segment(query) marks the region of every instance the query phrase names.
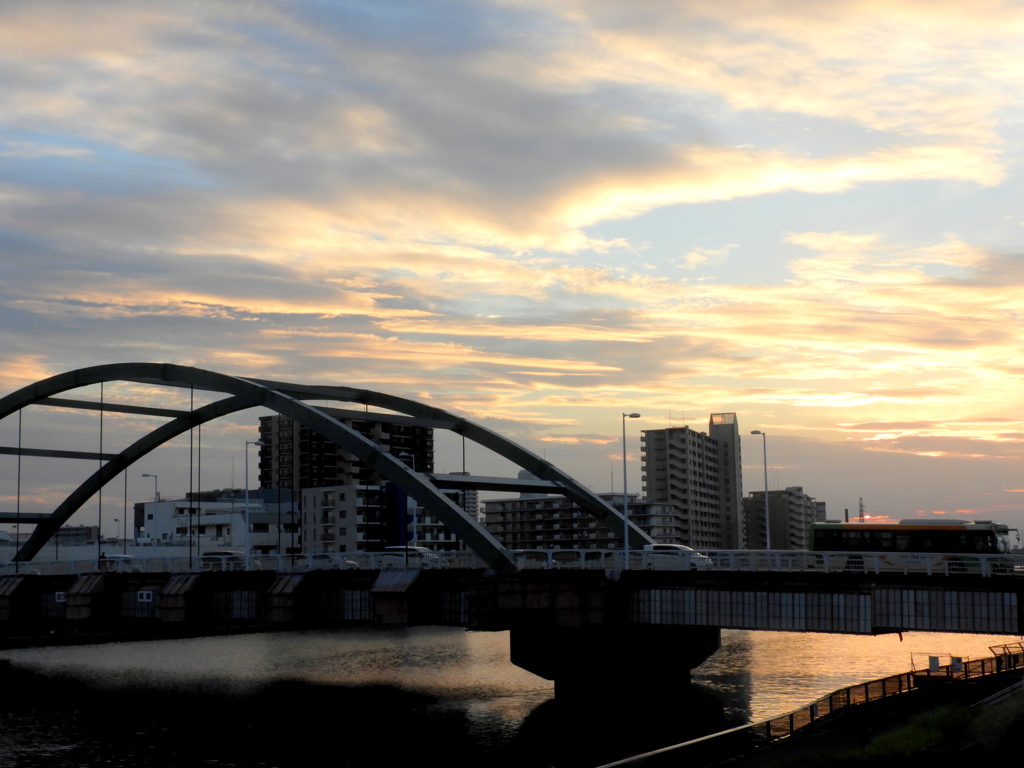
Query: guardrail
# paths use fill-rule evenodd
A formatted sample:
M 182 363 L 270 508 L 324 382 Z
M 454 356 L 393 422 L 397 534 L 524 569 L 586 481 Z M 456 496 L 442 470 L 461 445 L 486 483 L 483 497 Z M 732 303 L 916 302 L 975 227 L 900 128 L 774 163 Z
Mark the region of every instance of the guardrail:
M 730 571 L 808 573 L 925 574 L 935 576 L 971 575 L 980 577 L 1024 575 L 1024 555 L 975 555 L 955 554 L 718 550 L 667 552 L 630 551 L 627 562 L 622 550 L 598 549 L 532 549 L 511 551 L 520 569 L 601 569 L 609 571 L 638 570 Z M 404 552 L 321 553 L 285 555 L 252 554 L 249 565 L 252 569 L 291 572 L 328 569 L 437 568 L 486 568 L 485 563 L 472 552 L 415 552 L 411 550 L 407 557 Z M 196 557 L 126 556 L 42 562 L 0 564 L 0 575 L 13 573 L 71 574 L 101 571 L 118 572 L 172 572 L 196 570 L 245 570 L 246 562 L 243 553 L 206 554 Z
M 952 658 L 948 664 L 935 666 L 925 670 L 915 670 L 843 688 L 789 713 L 764 721 L 735 728 L 603 765 L 597 768 L 616 768 L 641 764 L 645 766 L 669 765 L 676 766 L 683 761 L 699 764 L 698 754 L 727 753 L 726 743 L 733 753 L 749 752 L 791 736 L 797 731 L 854 706 L 880 700 L 912 690 L 915 686 L 915 679 L 920 677 L 965 680 L 1005 672 L 1024 669 L 1024 644 L 1018 642 L 991 648 L 993 656 L 980 659 L 964 660 Z

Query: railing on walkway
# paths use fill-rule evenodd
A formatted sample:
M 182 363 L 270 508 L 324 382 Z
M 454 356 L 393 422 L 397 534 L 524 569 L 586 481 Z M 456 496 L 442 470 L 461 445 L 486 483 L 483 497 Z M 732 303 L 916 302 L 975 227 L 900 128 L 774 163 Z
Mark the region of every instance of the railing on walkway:
M 600 549 L 532 549 L 511 551 L 520 569 L 594 569 L 619 572 L 626 570 L 669 570 L 809 573 L 926 574 L 934 576 L 970 575 L 982 577 L 1013 575 L 1024 576 L 1024 555 L 981 555 L 906 553 L 874 553 L 722 550 L 665 552 L 630 551 L 627 563 L 622 550 Z M 484 562 L 471 552 L 414 552 L 411 548 L 409 554 L 389 552 L 326 553 L 285 555 L 253 555 L 248 564 L 251 569 L 295 572 L 323 569 L 377 569 L 393 567 L 454 568 L 486 568 Z M 107 558 L 0 564 L 0 575 L 12 573 L 71 574 L 104 571 L 155 572 L 201 570 L 245 570 L 245 554 L 222 552 L 194 557 L 147 555 L 115 555 Z
M 911 690 L 914 685 L 914 673 L 902 673 L 897 675 L 844 688 L 818 700 L 807 706 L 776 718 L 752 725 L 748 728 L 753 746 L 761 746 L 792 735 L 795 731 L 823 718 L 855 705 L 878 700 Z
M 952 656 L 947 664 L 929 664 L 927 668 L 904 673 L 843 688 L 797 710 L 768 720 L 728 730 L 604 765 L 598 768 L 638 765 L 677 765 L 692 752 L 715 749 L 716 741 L 742 743 L 747 750 L 754 750 L 791 736 L 797 731 L 823 719 L 857 705 L 880 700 L 912 690 L 918 677 L 966 680 L 1024 668 L 1024 643 L 1020 642 L 991 647 L 994 656 L 979 659 L 961 660 Z
M 629 552 L 628 569 L 704 570 L 840 573 L 888 573 L 940 575 L 971 575 L 986 576 L 1024 574 L 1024 555 L 982 555 L 927 553 L 888 553 L 731 550 L 682 551 L 675 553 L 641 551 Z M 622 570 L 625 562 L 622 550 L 536 550 L 516 550 L 517 562 L 520 568 L 598 568 Z

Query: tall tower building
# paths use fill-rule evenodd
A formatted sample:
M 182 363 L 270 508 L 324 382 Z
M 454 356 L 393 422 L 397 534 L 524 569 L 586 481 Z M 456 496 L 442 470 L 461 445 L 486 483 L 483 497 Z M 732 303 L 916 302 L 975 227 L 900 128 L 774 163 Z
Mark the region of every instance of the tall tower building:
M 737 418 L 735 413 L 710 414 L 709 425 L 709 435 L 717 444 L 719 452 L 719 491 L 718 496 L 722 543 L 724 549 L 742 549 L 746 547 L 742 510 L 743 501 L 741 443 Z
M 744 547 L 741 510 L 742 498 L 741 459 L 738 423 L 734 412 L 710 415 L 709 434 L 692 430 L 689 426 L 643 431 L 641 438 L 643 453 L 643 481 L 646 500 L 670 505 L 677 520 L 676 525 L 685 544 L 698 549 L 739 549 Z

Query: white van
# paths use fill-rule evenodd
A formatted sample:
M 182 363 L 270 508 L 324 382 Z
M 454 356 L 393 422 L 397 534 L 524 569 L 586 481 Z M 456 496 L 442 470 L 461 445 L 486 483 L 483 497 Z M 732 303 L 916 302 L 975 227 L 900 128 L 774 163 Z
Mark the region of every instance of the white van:
M 439 563 L 439 558 L 435 552 L 425 547 L 399 545 L 386 547 L 381 558 L 381 568 L 425 568 L 436 567 Z
M 245 570 L 246 566 L 245 554 L 239 551 L 223 550 L 212 550 L 202 554 L 199 559 L 199 566 L 201 570 L 210 571 L 222 571 Z
M 99 557 L 99 569 L 103 571 L 112 572 L 142 572 L 142 565 L 136 561 L 134 556 L 125 554 L 114 554 L 108 555 L 104 553 Z
M 685 545 L 673 544 L 656 544 L 645 545 L 643 549 L 646 556 L 647 567 L 655 569 L 661 568 L 670 569 L 680 568 L 680 558 L 684 558 L 688 563 L 689 570 L 710 570 L 713 566 L 712 561 L 706 556 Z

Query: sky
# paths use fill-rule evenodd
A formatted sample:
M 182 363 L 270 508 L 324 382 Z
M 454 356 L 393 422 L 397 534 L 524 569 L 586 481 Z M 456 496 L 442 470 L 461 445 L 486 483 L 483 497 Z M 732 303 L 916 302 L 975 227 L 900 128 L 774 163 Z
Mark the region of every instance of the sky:
M 898 518 L 939 514 L 1003 520 L 1024 528 L 1022 460 L 1022 154 L 1024 6 L 1004 1 L 802 0 L 489 0 L 169 2 L 7 0 L 0 16 L 0 394 L 76 367 L 127 361 L 173 362 L 235 375 L 361 387 L 423 400 L 478 421 L 527 446 L 599 491 L 621 489 L 621 413 L 640 412 L 627 426 L 630 491 L 640 488 L 640 430 L 687 424 L 706 432 L 709 413 L 736 412 L 742 433 L 745 491 L 762 491 L 766 445 L 770 488 L 800 485 L 838 517 L 844 508 Z M 241 470 L 251 426 L 227 424 L 209 478 Z M 68 414 L 34 415 L 40 434 L 72 435 Z M 30 493 L 44 507 L 59 482 L 49 472 Z M 161 491 L 184 493 L 182 469 L 167 468 Z M 12 504 L 10 466 L 1 477 L 0 505 Z M 459 467 L 441 441 L 438 469 Z M 132 476 L 132 495 L 143 496 L 149 482 Z

